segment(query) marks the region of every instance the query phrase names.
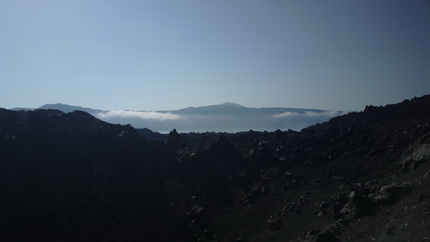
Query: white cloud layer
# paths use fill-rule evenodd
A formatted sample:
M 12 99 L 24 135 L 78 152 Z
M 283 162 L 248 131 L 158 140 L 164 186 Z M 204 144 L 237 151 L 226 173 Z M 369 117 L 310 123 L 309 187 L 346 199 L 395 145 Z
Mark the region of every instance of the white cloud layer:
M 272 115 L 273 118 L 280 118 L 299 117 L 299 116 L 306 117 L 331 117 L 338 116 L 340 113 L 337 111 L 331 111 L 317 112 L 307 111 L 303 113 L 293 112 L 288 111 L 286 112 L 280 113 Z
M 296 112 L 292 112 L 288 111 L 286 112 L 275 114 L 271 117 L 275 118 L 285 118 L 299 116 L 300 114 Z
M 114 110 L 112 111 L 104 112 L 96 114 L 95 116 L 100 119 L 124 118 L 135 118 L 144 119 L 163 120 L 177 120 L 182 118 L 179 115 L 173 114 L 169 112 L 164 112 L 142 111 L 136 111 L 118 110 Z

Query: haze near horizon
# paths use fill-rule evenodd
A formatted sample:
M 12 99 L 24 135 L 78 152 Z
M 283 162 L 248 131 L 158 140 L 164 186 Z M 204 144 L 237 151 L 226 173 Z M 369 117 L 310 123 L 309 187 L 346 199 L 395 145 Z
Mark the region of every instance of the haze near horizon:
M 288 107 L 351 111 L 361 110 L 367 105 L 385 105 L 430 93 L 430 1 L 333 1 L 194 1 L 190 0 L 178 1 L 106 1 L 2 0 L 0 4 L 0 32 L 2 39 L 0 46 L 0 108 L 26 107 L 35 108 L 50 103 L 63 103 L 107 110 L 121 109 L 140 110 L 173 110 L 191 106 L 202 106 L 223 103 L 227 101 L 250 107 Z

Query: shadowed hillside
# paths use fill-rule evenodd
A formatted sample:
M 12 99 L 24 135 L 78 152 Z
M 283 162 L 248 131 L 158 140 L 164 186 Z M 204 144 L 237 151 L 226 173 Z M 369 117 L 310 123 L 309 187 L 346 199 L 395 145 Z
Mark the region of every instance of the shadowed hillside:
M 292 131 L 221 133 L 178 133 L 175 129 L 166 135 L 127 126 L 105 123 L 82 111 L 66 113 L 54 110 L 14 111 L 0 109 L 0 188 L 2 195 L 0 210 L 0 239 L 7 241 L 280 241 L 423 241 L 429 238 L 428 225 L 430 210 L 430 162 L 430 95 L 383 107 L 367 106 L 363 112 L 350 113 L 298 131 Z

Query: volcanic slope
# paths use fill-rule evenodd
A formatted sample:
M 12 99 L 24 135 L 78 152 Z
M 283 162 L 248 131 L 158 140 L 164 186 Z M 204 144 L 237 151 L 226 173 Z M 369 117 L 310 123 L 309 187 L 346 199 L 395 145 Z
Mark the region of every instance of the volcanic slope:
M 0 238 L 7 241 L 209 241 L 425 241 L 430 239 L 428 224 L 430 217 L 430 95 L 383 107 L 367 106 L 362 112 L 350 113 L 304 129 L 300 132 L 292 131 L 224 133 L 177 133 L 175 129 L 167 135 L 153 135 L 151 141 L 131 126 L 113 125 L 98 120 L 83 112 L 77 111 L 67 114 L 53 110 L 19 111 L 0 110 L 0 189 L 3 193 L 0 209 Z

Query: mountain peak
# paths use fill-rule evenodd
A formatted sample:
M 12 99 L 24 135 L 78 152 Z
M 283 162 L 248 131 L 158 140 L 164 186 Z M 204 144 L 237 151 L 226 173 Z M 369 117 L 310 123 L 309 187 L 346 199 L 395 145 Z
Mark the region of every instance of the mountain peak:
M 224 106 L 239 107 L 244 107 L 244 106 L 231 102 L 225 102 L 221 104 L 219 104 Z

